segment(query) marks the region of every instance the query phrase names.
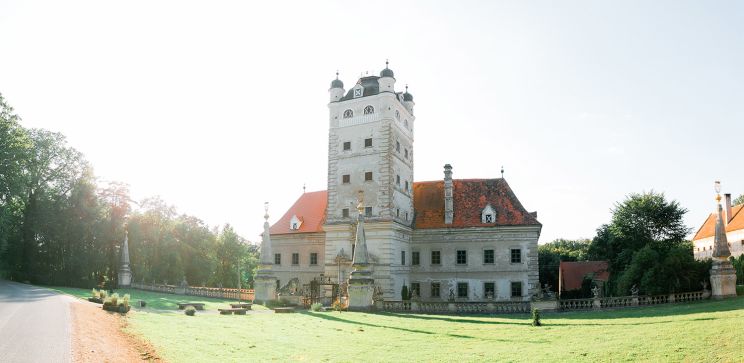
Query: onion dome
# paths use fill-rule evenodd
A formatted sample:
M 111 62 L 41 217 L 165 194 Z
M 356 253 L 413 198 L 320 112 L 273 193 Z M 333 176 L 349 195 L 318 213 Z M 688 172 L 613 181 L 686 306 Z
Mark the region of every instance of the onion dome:
M 406 85 L 406 91 L 403 95 L 404 102 L 405 101 L 413 101 L 413 96 L 408 91 L 408 85 Z
M 338 79 L 338 76 L 339 74 L 337 70 L 336 75 L 336 79 L 331 82 L 331 88 L 344 88 L 344 85 L 342 81 Z
M 386 68 L 381 71 L 380 73 L 380 77 L 389 77 L 394 78 L 394 73 L 388 66 L 389 63 L 386 59 Z

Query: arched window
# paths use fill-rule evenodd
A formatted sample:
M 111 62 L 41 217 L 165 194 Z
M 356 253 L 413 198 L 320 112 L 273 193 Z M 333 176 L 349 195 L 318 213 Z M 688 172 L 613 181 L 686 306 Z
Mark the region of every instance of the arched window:
M 374 112 L 374 107 L 370 105 L 369 105 L 364 108 L 364 114 L 366 115 L 375 113 Z
M 346 109 L 343 114 L 343 118 L 349 118 L 353 117 L 353 111 L 349 109 Z

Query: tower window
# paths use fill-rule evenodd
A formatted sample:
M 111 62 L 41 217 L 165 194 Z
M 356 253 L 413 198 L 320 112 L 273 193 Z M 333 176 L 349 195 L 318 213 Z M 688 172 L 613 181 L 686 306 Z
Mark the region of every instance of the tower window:
M 353 111 L 349 109 L 346 109 L 343 114 L 343 118 L 349 118 L 353 117 Z
M 396 141 L 396 152 L 400 152 L 400 142 Z
M 407 159 L 409 154 L 408 153 L 408 149 L 405 149 L 404 157 Z
M 364 114 L 366 115 L 375 113 L 374 112 L 374 107 L 370 105 L 369 105 L 364 108 Z
M 365 172 L 365 181 L 372 181 L 373 179 L 373 173 L 371 172 Z
M 396 184 L 399 185 L 400 185 L 400 175 L 396 175 Z
M 367 217 L 371 217 L 372 215 L 372 207 L 365 207 L 365 216 Z
M 366 140 L 365 138 L 364 144 L 365 142 L 365 147 L 372 147 L 372 138 L 368 138 Z
M 440 283 L 436 282 L 432 282 L 434 283 L 431 283 L 431 294 L 430 294 L 432 298 L 439 298 L 440 296 Z
M 467 298 L 468 296 L 468 283 L 464 282 L 459 282 L 461 283 L 457 283 L 457 294 L 458 298 Z
M 406 120 L 404 120 L 404 124 L 406 128 L 407 130 L 408 128 L 408 121 Z
M 405 212 L 405 220 L 408 221 L 409 217 L 409 216 L 408 212 Z
M 350 175 L 348 174 L 342 176 L 342 183 L 345 184 L 349 184 L 350 182 Z
M 342 217 L 344 218 L 348 218 L 349 216 L 349 210 L 348 208 L 344 208 L 343 210 L 342 208 Z
M 401 251 L 401 265 L 406 265 L 406 255 L 405 251 Z
M 441 251 L 431 251 L 431 264 L 434 265 L 440 265 L 441 263 Z
M 520 282 L 511 282 L 511 297 L 521 297 L 522 295 L 522 283 Z
M 492 249 L 486 249 L 488 250 L 484 250 L 484 252 L 483 259 L 484 257 L 483 263 L 486 264 L 493 264 L 494 262 L 494 250 Z
M 511 263 L 521 263 L 521 249 L 511 249 Z
M 405 181 L 405 189 L 407 192 L 409 188 L 409 184 L 408 181 Z
M 347 142 L 349 141 L 343 143 L 343 149 L 344 151 L 348 151 L 351 150 L 351 142 Z
M 395 112 L 395 117 L 399 122 L 400 118 L 400 113 L 397 109 Z
M 456 262 L 458 265 L 462 265 L 467 264 L 467 251 L 465 250 L 457 250 L 456 253 Z
M 398 208 L 396 208 L 396 217 L 400 218 L 398 217 L 400 217 L 400 209 Z

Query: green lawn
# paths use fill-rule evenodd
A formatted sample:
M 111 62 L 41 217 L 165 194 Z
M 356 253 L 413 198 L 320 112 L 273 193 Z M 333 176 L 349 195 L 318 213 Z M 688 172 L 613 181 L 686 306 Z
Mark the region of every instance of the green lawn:
M 544 314 L 543 327 L 531 327 L 528 315 L 480 316 L 474 317 L 401 314 L 378 314 L 339 312 L 281 314 L 257 313 L 244 316 L 228 316 L 197 314 L 194 318 L 183 315 L 141 311 L 129 315 L 129 329 L 149 340 L 167 361 L 176 362 L 301 361 L 519 361 L 744 361 L 744 297 L 727 300 L 603 312 Z
M 130 300 L 132 305 L 137 307 L 137 301 L 142 300 L 146 301 L 146 307 L 152 309 L 178 310 L 177 304 L 183 302 L 204 303 L 205 310 L 214 310 L 229 307 L 229 303 L 236 303 L 236 300 L 231 300 L 201 297 L 160 293 L 131 289 L 118 289 L 114 291 L 121 296 L 125 294 L 130 294 Z M 86 289 L 63 287 L 48 287 L 48 288 L 59 291 L 78 297 L 85 299 L 91 296 L 91 289 Z M 256 309 L 263 309 L 263 306 L 255 306 Z

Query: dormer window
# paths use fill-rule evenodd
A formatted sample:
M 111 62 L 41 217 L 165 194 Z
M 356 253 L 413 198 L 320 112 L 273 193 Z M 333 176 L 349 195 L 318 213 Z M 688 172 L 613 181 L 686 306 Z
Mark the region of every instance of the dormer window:
M 357 98 L 362 97 L 364 92 L 363 91 L 364 88 L 361 85 L 357 84 L 353 89 L 353 98 Z
M 353 117 L 353 111 L 350 109 L 346 109 L 343 114 L 343 118 L 349 118 Z
M 374 114 L 374 107 L 370 105 L 369 105 L 364 108 L 364 114 L 366 115 L 370 114 Z
M 290 230 L 299 230 L 300 227 L 302 223 L 302 220 L 300 219 L 295 215 L 294 214 L 290 221 Z
M 485 224 L 494 224 L 496 220 L 496 212 L 494 208 L 489 204 L 483 209 L 482 214 L 482 223 Z

